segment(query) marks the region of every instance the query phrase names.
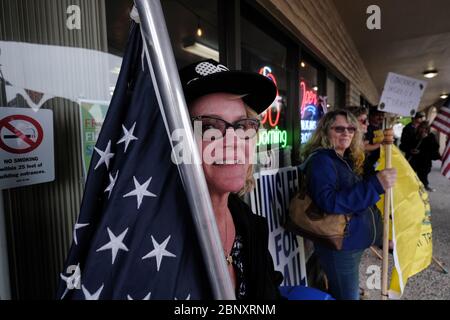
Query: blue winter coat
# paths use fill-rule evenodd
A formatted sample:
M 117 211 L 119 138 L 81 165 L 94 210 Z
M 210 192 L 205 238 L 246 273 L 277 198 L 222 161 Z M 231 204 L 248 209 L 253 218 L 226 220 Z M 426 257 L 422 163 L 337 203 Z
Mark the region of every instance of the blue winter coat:
M 384 194 L 384 190 L 378 179 L 375 175 L 363 179 L 352 170 L 353 166 L 351 161 L 338 155 L 334 149 L 319 149 L 309 157 L 302 166 L 306 175 L 306 188 L 311 198 L 319 208 L 330 214 L 353 214 L 348 229 L 348 234 L 344 239 L 343 246 L 343 250 L 365 249 L 378 242 L 381 237 L 381 222 L 379 213 L 372 208 L 380 198 L 380 194 Z

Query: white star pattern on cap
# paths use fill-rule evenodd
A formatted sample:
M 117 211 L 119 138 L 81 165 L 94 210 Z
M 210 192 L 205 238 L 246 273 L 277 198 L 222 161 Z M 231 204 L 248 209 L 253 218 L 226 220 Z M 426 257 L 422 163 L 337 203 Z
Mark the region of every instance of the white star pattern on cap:
M 123 240 L 128 230 L 128 228 L 123 231 L 120 235 L 116 237 L 111 231 L 108 227 L 107 229 L 110 240 L 110 242 L 109 242 L 100 248 L 95 251 L 97 252 L 106 250 L 111 249 L 112 255 L 112 264 L 114 264 L 115 259 L 119 250 L 129 251 L 128 250 L 128 248 L 124 245 Z
M 153 250 L 143 257 L 142 256 L 142 260 L 153 257 L 156 257 L 157 267 L 157 271 L 159 271 L 163 256 L 172 257 L 177 257 L 174 254 L 169 252 L 165 249 L 171 237 L 170 234 L 164 241 L 162 244 L 158 244 L 154 238 L 155 237 L 151 236 L 154 248 Z
M 122 127 L 124 135 L 116 144 L 125 143 L 125 147 L 124 152 L 125 154 L 127 149 L 129 145 L 129 143 L 133 140 L 138 140 L 138 138 L 133 135 L 133 134 L 135 127 L 136 123 L 135 121 L 131 129 L 128 131 L 126 127 L 123 124 Z
M 106 147 L 105 151 L 102 151 L 95 147 L 95 151 L 100 155 L 100 158 L 97 164 L 94 169 L 95 170 L 104 162 L 108 170 L 109 166 L 109 162 L 110 160 L 114 155 L 115 154 L 110 152 L 111 145 L 111 141 L 108 141 L 107 147 Z
M 82 284 L 82 290 L 84 294 L 85 298 L 85 300 L 98 300 L 103 289 L 104 285 L 103 283 L 102 286 L 93 294 L 91 294 Z
M 229 71 L 229 70 L 226 66 L 219 64 L 216 66 L 213 64 L 209 62 L 201 62 L 203 63 L 199 63 L 195 68 L 195 71 L 200 75 L 204 76 L 216 73 L 218 72 Z
M 149 178 L 144 184 L 140 185 L 136 178 L 136 177 L 133 176 L 134 181 L 135 189 L 128 193 L 123 196 L 123 197 L 136 196 L 137 198 L 137 209 L 139 209 L 142 203 L 143 198 L 146 196 L 156 197 L 158 196 L 148 191 L 147 190 L 148 187 L 152 179 L 152 177 Z

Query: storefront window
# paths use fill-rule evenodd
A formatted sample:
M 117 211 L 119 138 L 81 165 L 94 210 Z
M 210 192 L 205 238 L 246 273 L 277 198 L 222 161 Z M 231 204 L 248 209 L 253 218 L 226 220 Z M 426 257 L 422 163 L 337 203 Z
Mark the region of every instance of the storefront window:
M 242 69 L 249 71 L 258 72 L 274 81 L 278 89 L 276 98 L 272 105 L 261 115 L 261 119 L 264 130 L 260 130 L 258 137 L 258 152 L 265 150 L 269 150 L 276 163 L 277 166 L 283 166 L 289 162 L 290 156 L 291 145 L 289 145 L 287 121 L 287 104 L 286 100 L 287 92 L 287 75 L 286 64 L 287 48 L 246 19 L 242 18 L 241 22 L 242 38 L 241 54 L 242 60 Z M 274 167 L 275 163 L 271 163 L 271 167 Z
M 336 77 L 332 73 L 328 72 L 327 75 L 327 108 L 330 109 L 337 108 L 341 108 L 345 106 L 345 84 Z

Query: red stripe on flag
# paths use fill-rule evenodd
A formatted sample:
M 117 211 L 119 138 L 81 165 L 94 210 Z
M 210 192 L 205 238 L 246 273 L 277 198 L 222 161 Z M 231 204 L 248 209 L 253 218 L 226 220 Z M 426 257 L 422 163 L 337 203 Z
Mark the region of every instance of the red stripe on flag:
M 444 176 L 450 179 L 450 163 L 448 163 L 446 167 L 447 168 L 442 168 L 441 171 Z
M 441 173 L 446 177 L 450 179 L 450 140 L 449 140 L 446 147 L 442 157 L 442 162 Z
M 446 108 L 442 108 L 440 109 L 438 114 L 442 114 L 447 117 L 450 118 L 450 109 Z
M 438 114 L 431 125 L 432 127 L 441 132 L 448 134 L 450 134 L 450 116 L 449 118 L 445 117 L 440 114 Z
M 441 124 L 446 127 L 450 128 L 450 121 L 448 119 L 444 119 L 439 117 L 436 117 L 434 121 L 433 122 L 433 123 L 436 122 Z

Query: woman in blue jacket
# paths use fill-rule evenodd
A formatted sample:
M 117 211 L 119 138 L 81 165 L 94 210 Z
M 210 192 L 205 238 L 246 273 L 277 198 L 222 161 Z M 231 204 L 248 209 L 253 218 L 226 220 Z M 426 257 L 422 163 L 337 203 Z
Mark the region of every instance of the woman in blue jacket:
M 386 189 L 394 185 L 396 178 L 396 169 L 385 169 L 372 176 L 362 178 L 364 158 L 364 147 L 362 139 L 362 133 L 355 117 L 349 112 L 345 110 L 335 110 L 327 113 L 320 121 L 317 129 L 304 149 L 304 155 L 306 160 L 304 164 L 307 188 L 309 195 L 319 208 L 330 214 L 352 214 L 342 250 L 334 250 L 315 242 L 315 250 L 328 279 L 330 292 L 336 299 L 359 300 L 359 266 L 362 254 L 365 249 L 378 242 L 381 237 L 382 231 L 379 214 L 372 208 Z

